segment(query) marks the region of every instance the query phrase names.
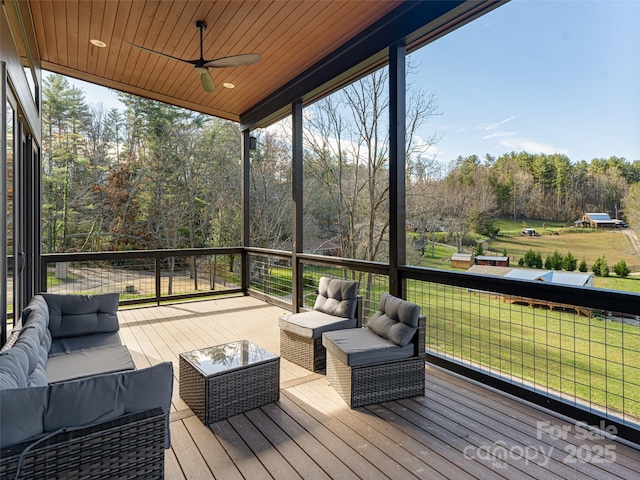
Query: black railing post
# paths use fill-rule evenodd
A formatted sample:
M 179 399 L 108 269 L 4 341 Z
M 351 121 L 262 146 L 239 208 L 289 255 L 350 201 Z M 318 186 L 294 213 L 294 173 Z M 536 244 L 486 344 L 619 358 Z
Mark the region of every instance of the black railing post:
M 292 312 L 299 312 L 303 305 L 303 269 L 296 254 L 303 253 L 303 233 L 302 229 L 303 219 L 303 109 L 302 100 L 298 100 L 292 104 L 292 203 L 293 207 L 292 230 Z
M 406 48 L 404 43 L 398 43 L 389 47 L 389 92 L 390 102 L 389 113 L 390 143 L 389 176 L 389 288 L 391 295 L 401 297 L 406 295 L 401 280 L 399 266 L 406 264 L 405 179 L 406 146 L 405 141 L 406 124 L 405 115 L 405 98 L 406 90 L 405 67 Z
M 250 257 L 246 249 L 250 244 L 250 161 L 251 139 L 249 130 L 242 131 L 242 174 L 241 197 L 242 219 L 242 244 L 243 250 L 241 254 L 241 288 L 246 296 L 250 287 Z
M 47 258 L 40 257 L 41 270 L 40 279 L 40 286 L 39 291 L 42 292 L 46 292 L 48 287 L 47 283 L 48 279 L 48 264 L 49 264 L 46 259 Z
M 162 260 L 160 256 L 154 257 L 155 267 L 155 298 L 157 305 L 160 305 L 161 298 L 162 294 L 161 289 L 161 260 Z

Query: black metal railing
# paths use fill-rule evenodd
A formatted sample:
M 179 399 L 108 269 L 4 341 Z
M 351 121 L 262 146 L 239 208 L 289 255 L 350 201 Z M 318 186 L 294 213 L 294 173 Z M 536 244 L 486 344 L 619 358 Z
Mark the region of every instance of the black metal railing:
M 95 294 L 119 291 L 122 305 L 152 303 L 242 292 L 240 276 L 242 248 L 217 248 L 215 249 L 187 249 L 61 254 L 47 254 L 42 256 L 42 271 L 47 273 L 42 278 L 41 291 L 60 293 L 77 293 Z
M 640 329 L 640 295 L 585 287 L 576 287 L 482 275 L 406 266 L 401 268 L 404 297 L 420 305 L 427 319 L 426 346 L 428 360 L 464 375 L 591 424 L 601 425 L 605 422 L 622 436 L 634 437 L 640 428 Z M 380 294 L 389 290 L 389 265 L 314 255 L 298 255 L 302 279 L 304 307 L 313 307 L 314 288 L 320 276 L 358 279 L 364 302 L 364 324 L 375 311 Z M 281 285 L 278 301 L 291 306 L 291 276 L 293 271 L 290 253 L 262 251 L 250 254 L 252 269 L 260 265 L 260 282 L 251 281 L 251 287 L 268 298 L 275 293 L 274 284 Z
M 640 429 L 640 305 L 640 295 L 585 287 L 576 287 L 482 275 L 406 266 L 400 268 L 403 297 L 420 305 L 427 319 L 426 346 L 428 360 L 464 375 L 591 424 L 607 423 L 615 426 L 620 436 L 633 437 Z M 71 293 L 121 291 L 122 304 L 169 301 L 177 299 L 236 293 L 250 294 L 292 310 L 296 304 L 293 289 L 296 283 L 302 286 L 302 307 L 313 307 L 318 279 L 322 276 L 356 279 L 360 282 L 365 324 L 375 311 L 381 294 L 389 289 L 389 264 L 297 253 L 295 270 L 291 252 L 252 248 L 225 249 L 202 249 L 43 255 L 43 264 L 48 277 L 45 290 Z M 294 270 L 301 277 L 294 283 Z

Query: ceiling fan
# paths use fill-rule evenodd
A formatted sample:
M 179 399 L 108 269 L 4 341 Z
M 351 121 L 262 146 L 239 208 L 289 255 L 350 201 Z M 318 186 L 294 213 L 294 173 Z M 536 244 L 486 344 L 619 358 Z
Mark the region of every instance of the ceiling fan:
M 209 68 L 221 68 L 247 66 L 257 63 L 261 60 L 261 55 L 257 53 L 253 53 L 237 55 L 219 58 L 211 60 L 205 60 L 203 57 L 203 32 L 208 25 L 203 21 L 196 21 L 196 26 L 199 30 L 200 34 L 200 58 L 192 60 L 184 59 L 149 49 L 145 47 L 131 43 L 131 45 L 140 49 L 170 58 L 194 65 L 196 71 L 200 74 L 200 78 L 203 90 L 207 92 L 212 92 L 215 88 L 214 82 L 209 72 Z

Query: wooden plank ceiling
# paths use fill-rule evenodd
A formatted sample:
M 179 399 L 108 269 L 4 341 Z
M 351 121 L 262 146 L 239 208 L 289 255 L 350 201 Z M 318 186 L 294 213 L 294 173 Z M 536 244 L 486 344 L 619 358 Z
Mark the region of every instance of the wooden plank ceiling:
M 398 6 L 403 0 L 303 0 L 214 1 L 132 0 L 29 0 L 43 69 L 224 118 L 238 121 L 241 114 Z M 209 70 L 217 87 L 210 93 L 203 91 L 198 74 L 192 65 L 136 48 L 134 44 L 178 58 L 199 59 L 199 32 L 195 25 L 197 20 L 204 20 L 208 25 L 203 38 L 203 57 L 208 60 L 237 54 L 258 53 L 263 56 L 261 62 L 250 66 Z M 107 44 L 105 48 L 96 47 L 89 42 L 94 38 Z M 236 86 L 232 90 L 222 85 L 228 82 Z

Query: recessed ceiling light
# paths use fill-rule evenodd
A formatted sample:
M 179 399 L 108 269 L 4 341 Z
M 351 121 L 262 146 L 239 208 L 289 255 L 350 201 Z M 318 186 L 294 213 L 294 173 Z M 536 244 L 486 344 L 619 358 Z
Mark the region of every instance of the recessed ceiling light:
M 231 89 L 235 88 L 235 85 L 231 83 L 226 82 L 228 83 L 223 83 L 223 86 L 227 88 Z
M 90 42 L 91 44 L 100 48 L 105 48 L 106 46 L 107 45 L 103 42 L 97 39 L 91 39 Z

